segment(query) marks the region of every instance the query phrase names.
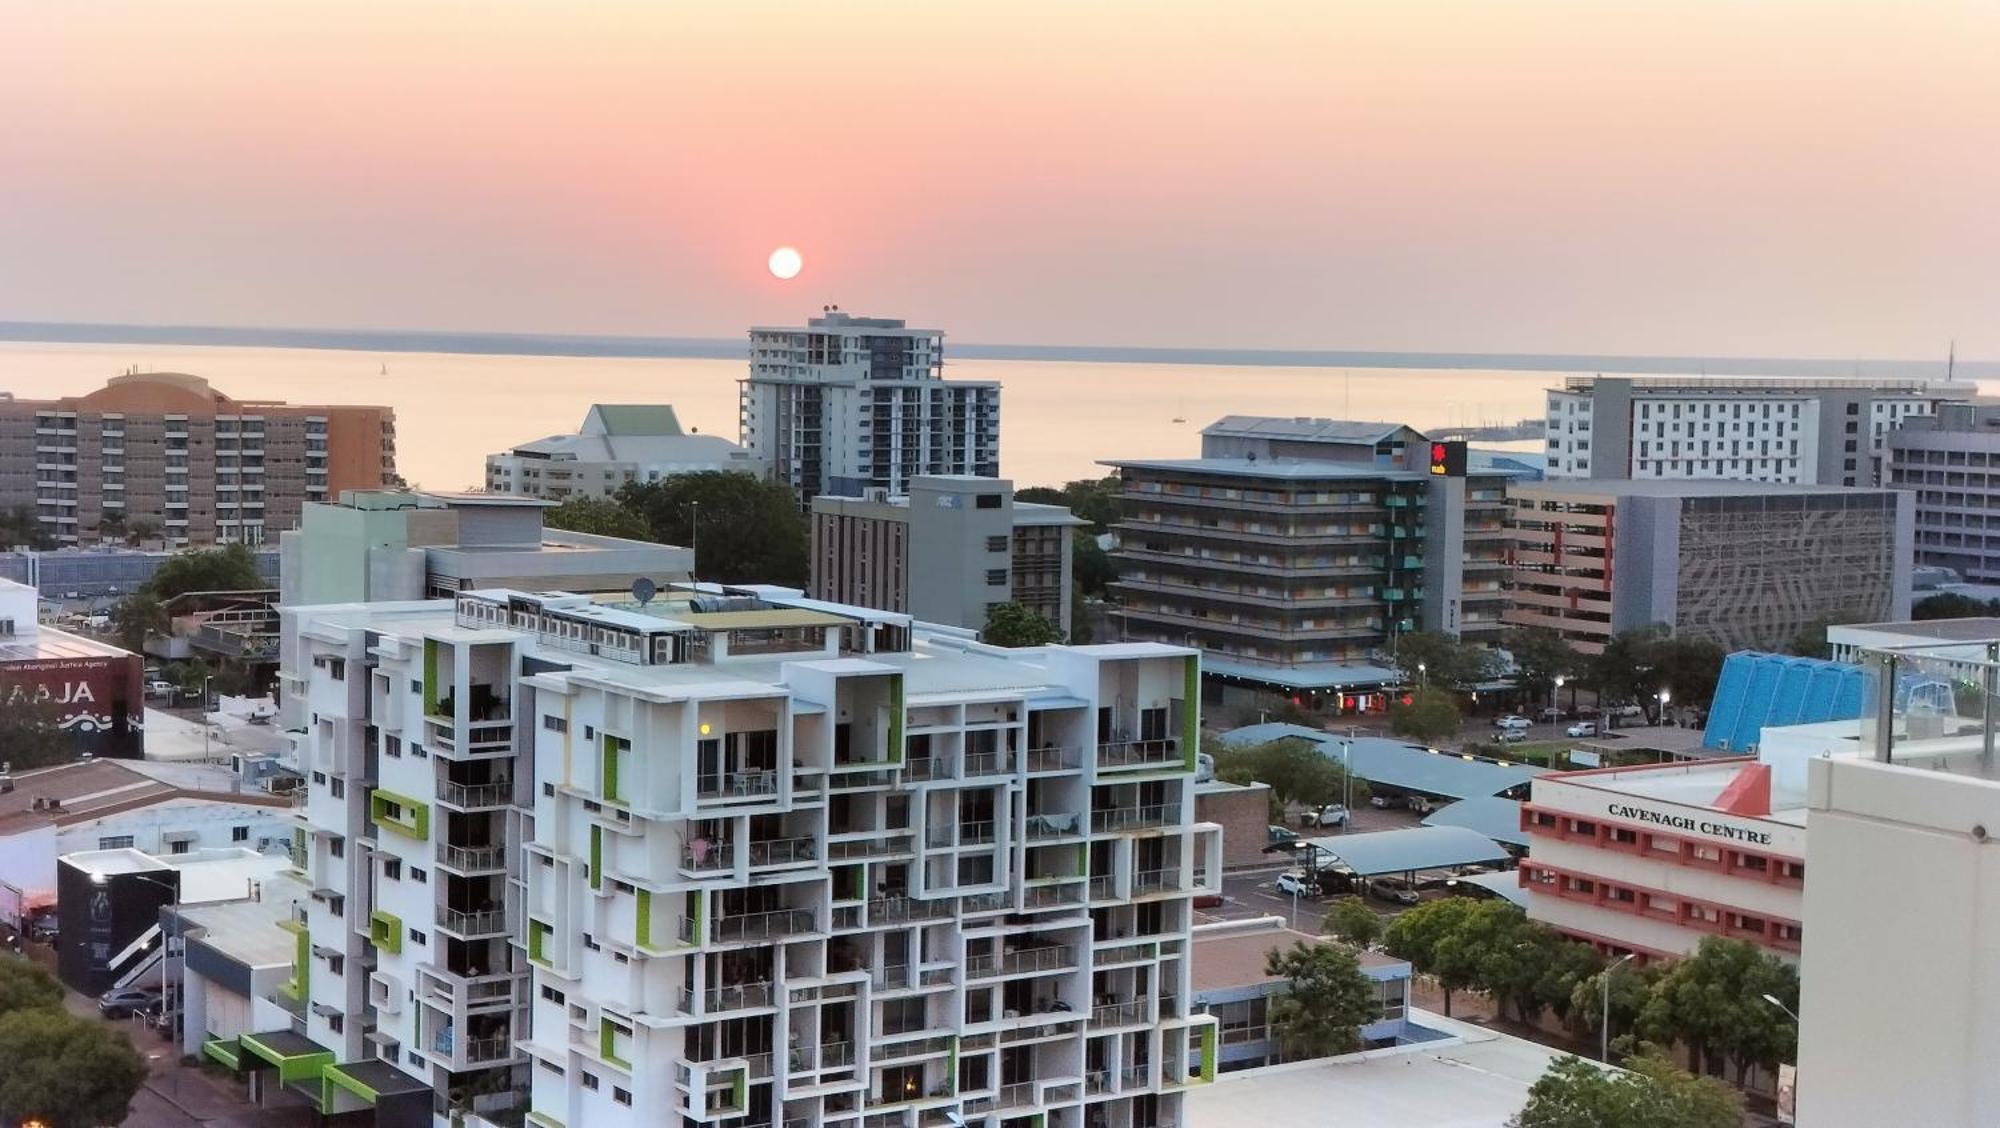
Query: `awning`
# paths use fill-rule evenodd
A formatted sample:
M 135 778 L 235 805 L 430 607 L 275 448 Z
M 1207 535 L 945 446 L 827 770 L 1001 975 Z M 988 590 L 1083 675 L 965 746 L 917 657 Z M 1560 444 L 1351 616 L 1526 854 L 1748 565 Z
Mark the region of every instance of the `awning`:
M 202 1045 L 202 1055 L 225 1066 L 233 1072 L 240 1072 L 244 1069 L 238 1037 L 208 1039 Z
M 1461 827 L 1443 826 L 1344 835 L 1301 840 L 1293 845 L 1302 850 L 1310 849 L 1321 863 L 1336 861 L 1360 876 L 1404 873 L 1506 861 L 1510 857 L 1492 838 Z
M 1454 826 L 1473 830 L 1499 843 L 1525 849 L 1529 844 L 1527 836 L 1520 828 L 1521 801 L 1488 796 L 1464 799 L 1446 805 L 1422 820 L 1423 826 Z
M 1519 871 L 1503 871 L 1491 873 L 1460 876 L 1454 879 L 1457 883 L 1474 885 L 1483 888 L 1523 909 L 1527 908 L 1528 892 L 1520 884 Z
M 370 1107 L 376 1109 L 377 1123 L 395 1120 L 383 1113 L 400 1107 L 425 1114 L 422 1119 L 427 1122 L 433 1092 L 430 1084 L 382 1060 L 372 1059 L 348 1063 L 327 1065 L 320 1076 L 320 1107 L 323 1114 L 334 1115 Z
M 242 1036 L 239 1041 L 244 1055 L 244 1065 L 250 1069 L 278 1068 L 280 1083 L 287 1084 L 317 1079 L 324 1068 L 335 1060 L 333 1052 L 308 1039 L 289 1030 Z

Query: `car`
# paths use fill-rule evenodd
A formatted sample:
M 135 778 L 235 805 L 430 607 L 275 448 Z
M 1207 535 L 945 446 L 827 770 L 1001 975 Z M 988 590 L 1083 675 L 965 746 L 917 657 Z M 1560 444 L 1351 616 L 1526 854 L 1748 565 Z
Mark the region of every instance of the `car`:
M 98 1009 L 105 1018 L 125 1018 L 137 1013 L 157 1008 L 163 998 L 163 993 L 157 988 L 124 988 L 108 991 L 98 997 Z
M 1539 720 L 1546 723 L 1554 723 L 1563 720 L 1566 715 L 1562 709 L 1554 707 L 1542 709 L 1538 715 Z
M 1646 709 L 1637 703 L 1627 703 L 1614 706 L 1605 711 L 1611 715 L 1623 719 L 1642 718 L 1646 716 Z
M 1370 806 L 1376 809 L 1392 809 L 1406 806 L 1406 797 L 1399 795 L 1377 794 L 1370 797 Z
M 1349 813 L 1346 807 L 1340 804 L 1329 804 L 1307 812 L 1301 818 L 1302 825 L 1322 828 L 1346 825 L 1349 819 Z
M 1299 837 L 1297 832 L 1286 827 L 1277 825 L 1269 825 L 1267 829 L 1268 845 L 1283 845 L 1298 841 Z
M 1524 730 L 1530 728 L 1533 723 L 1529 718 L 1516 714 L 1506 714 L 1494 720 L 1494 727 L 1505 730 Z
M 1216 908 L 1221 907 L 1224 903 L 1225 898 L 1219 893 L 1199 894 L 1192 898 L 1192 906 L 1197 909 Z
M 146 695 L 155 698 L 171 697 L 175 692 L 177 688 L 174 683 L 163 680 L 155 680 L 147 683 L 146 690 Z
M 1308 897 L 1316 897 L 1319 891 L 1317 883 L 1308 875 L 1299 871 L 1288 871 L 1279 875 L 1275 883 L 1277 894 L 1285 896 Z
M 1408 808 L 1417 814 L 1426 815 L 1434 811 L 1438 805 L 1435 800 L 1422 796 L 1411 796 L 1407 802 Z
M 1415 905 L 1419 899 L 1417 892 L 1409 883 L 1400 878 L 1378 877 L 1368 883 L 1368 893 L 1379 899 L 1403 905 Z
M 1496 733 L 1495 740 L 1500 743 L 1518 743 L 1525 742 L 1527 738 L 1527 733 L 1519 729 L 1506 729 Z
M 1565 731 L 1567 736 L 1574 738 L 1597 736 L 1598 728 L 1595 722 L 1587 721 L 1580 721 L 1570 725 Z

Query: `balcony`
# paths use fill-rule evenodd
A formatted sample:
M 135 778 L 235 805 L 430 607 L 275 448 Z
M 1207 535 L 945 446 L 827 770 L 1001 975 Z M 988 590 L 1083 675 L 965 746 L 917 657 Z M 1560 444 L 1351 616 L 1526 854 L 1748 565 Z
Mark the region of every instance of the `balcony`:
M 1177 890 L 1180 886 L 1180 871 L 1178 867 L 1136 871 L 1133 876 L 1132 893 L 1136 895 Z
M 818 847 L 816 839 L 809 835 L 765 841 L 752 841 L 748 846 L 748 862 L 752 869 L 811 863 L 817 862 Z
M 1030 887 L 1024 891 L 1023 904 L 1024 909 L 1037 909 L 1069 905 L 1083 905 L 1083 891 L 1075 884 L 1048 885 Z
M 1047 945 L 1030 948 L 1014 949 L 997 955 L 987 954 L 968 956 L 965 963 L 967 977 L 984 978 L 1002 975 L 1029 974 L 1071 969 L 1077 967 L 1077 955 L 1073 948 L 1060 945 Z
M 871 924 L 890 922 L 948 919 L 953 915 L 954 908 L 952 900 L 939 900 L 935 901 L 913 900 L 907 897 L 895 896 L 868 901 L 868 911 Z
M 1011 775 L 1014 771 L 1014 754 L 1010 751 L 994 751 L 990 752 L 968 752 L 963 755 L 964 775 L 967 778 L 998 775 Z
M 1106 1027 L 1144 1024 L 1148 1022 L 1145 1000 L 1133 1000 L 1124 1002 L 1092 1007 L 1090 1022 L 1093 1027 Z
M 701 774 L 697 778 L 697 794 L 699 799 L 714 800 L 756 799 L 774 796 L 778 793 L 778 780 L 775 770 L 743 770 L 739 771 Z
M 440 841 L 436 853 L 437 861 L 445 867 L 462 872 L 498 871 L 505 869 L 505 847 L 500 845 L 480 846 L 460 846 Z
M 1027 768 L 1030 773 L 1045 773 L 1078 770 L 1081 765 L 1081 751 L 1077 748 L 1044 747 L 1030 750 L 1027 754 Z
M 1041 841 L 1068 837 L 1080 834 L 1081 816 L 1074 812 L 1064 813 L 1030 813 L 1026 820 L 1026 836 L 1029 841 Z
M 1182 806 L 1178 803 L 1130 806 L 1094 811 L 1091 817 L 1092 833 L 1114 833 L 1124 831 L 1178 825 L 1182 820 Z
M 468 810 L 507 807 L 511 801 L 511 785 L 504 783 L 464 784 L 441 779 L 437 784 L 436 799 L 441 804 Z
M 711 926 L 711 938 L 717 942 L 731 942 L 745 940 L 767 940 L 807 935 L 815 932 L 815 913 L 806 909 L 783 909 L 771 911 L 718 917 Z
M 772 1002 L 772 984 L 767 982 L 712 986 L 699 994 L 700 1010 L 696 1011 L 697 994 L 690 988 L 683 988 L 681 1003 L 683 1013 L 713 1015 L 734 1011 L 769 1007 Z
M 734 869 L 734 846 L 730 842 L 712 843 L 702 839 L 682 844 L 680 869 L 689 873 L 710 873 L 728 871 Z
M 1096 764 L 1101 769 L 1117 769 L 1180 765 L 1182 761 L 1178 738 L 1165 738 L 1116 742 L 1100 744 L 1096 756 Z
M 949 848 L 958 845 L 986 845 L 995 841 L 996 827 L 992 820 L 980 820 L 951 825 L 931 826 L 926 829 L 926 847 Z
M 504 910 L 498 909 L 475 911 L 467 911 L 441 906 L 437 910 L 435 921 L 439 928 L 464 938 L 471 938 L 504 934 L 509 931 Z

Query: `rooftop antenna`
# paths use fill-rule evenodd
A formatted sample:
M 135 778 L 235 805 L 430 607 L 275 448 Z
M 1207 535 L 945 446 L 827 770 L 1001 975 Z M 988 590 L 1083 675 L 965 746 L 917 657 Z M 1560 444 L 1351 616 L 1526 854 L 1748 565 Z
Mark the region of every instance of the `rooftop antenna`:
M 650 578 L 640 577 L 632 585 L 631 594 L 642 608 L 648 604 L 657 594 L 657 585 Z
M 1955 338 L 1950 341 L 1948 353 L 1947 374 L 1947 383 L 1953 379 L 1955 371 Z

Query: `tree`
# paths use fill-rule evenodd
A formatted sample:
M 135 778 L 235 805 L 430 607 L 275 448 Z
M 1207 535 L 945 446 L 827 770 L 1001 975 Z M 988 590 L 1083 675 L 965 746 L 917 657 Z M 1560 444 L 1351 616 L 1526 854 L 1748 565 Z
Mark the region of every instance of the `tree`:
M 1324 931 L 1350 944 L 1364 948 L 1373 943 L 1381 936 L 1383 929 L 1382 919 L 1358 896 L 1349 895 L 1336 900 L 1325 918 L 1323 926 Z
M 1498 656 L 1490 649 L 1461 641 L 1438 632 L 1418 631 L 1403 634 L 1396 639 L 1394 660 L 1406 683 L 1464 693 L 1494 678 L 1498 671 Z
M 1414 690 L 1407 705 L 1399 701 L 1390 705 L 1389 716 L 1392 731 L 1426 744 L 1434 744 L 1458 732 L 1462 721 L 1458 708 L 1451 694 L 1441 688 Z
M 991 645 L 1012 648 L 1039 646 L 1061 642 L 1062 637 L 1059 627 L 1037 613 L 1018 603 L 1010 601 L 990 606 L 985 626 L 981 633 L 981 640 Z
M 1707 702 L 1712 696 L 1725 654 L 1718 645 L 1706 640 L 1674 637 L 1663 623 L 1619 632 L 1608 641 L 1603 652 L 1590 663 L 1587 679 L 1606 703 L 1651 701 L 1662 688 L 1670 691 L 1675 699 L 1686 703 Z
M 131 1102 L 147 1075 L 146 1065 L 125 1034 L 54 1008 L 28 1008 L 0 1015 L 0 1062 L 8 1063 L 0 1072 L 0 1122 L 17 1123 L 34 1120 L 54 1128 L 88 1128 L 125 1121 Z
M 109 616 L 114 630 L 122 645 L 133 652 L 142 651 L 148 635 L 165 633 L 171 628 L 164 604 L 142 590 L 128 595 L 112 606 Z
M 1058 489 L 1049 487 L 1032 487 L 1016 491 L 1016 501 L 1065 506 L 1074 515 L 1087 523 L 1084 528 L 1092 535 L 1102 534 L 1120 517 L 1123 483 L 1117 475 L 1102 478 L 1073 480 Z
M 33 550 L 46 550 L 54 547 L 54 540 L 40 520 L 32 506 L 18 505 L 0 510 L 0 550 L 10 549 L 16 546 L 24 546 Z
M 1218 779 L 1238 783 L 1260 782 L 1269 786 L 1280 813 L 1293 803 L 1314 807 L 1353 800 L 1356 804 L 1366 801 L 1369 791 L 1359 779 L 1350 786 L 1343 766 L 1322 745 L 1309 741 L 1288 738 L 1259 744 L 1241 745 L 1221 744 L 1212 749 Z
M 162 603 L 190 592 L 241 591 L 266 589 L 269 585 L 259 570 L 257 559 L 249 548 L 239 542 L 210 548 L 187 551 L 167 557 L 138 591 Z
M 1779 1063 L 1795 1059 L 1797 1030 L 1789 1015 L 1763 998 L 1768 993 L 1796 1011 L 1799 987 L 1797 970 L 1755 945 L 1741 940 L 1707 936 L 1694 953 L 1669 965 L 1651 990 L 1636 1024 L 1642 1037 L 1665 1044 L 1677 1041 L 1688 1045 L 1693 1065 L 1701 1072 L 1716 1071 L 1722 1058 L 1736 1066 L 1739 1082 L 1752 1064 L 1774 1070 Z
M 650 532 L 647 522 L 634 510 L 608 499 L 579 497 L 570 499 L 544 512 L 544 523 L 546 527 L 582 533 L 636 540 L 647 540 Z
M 1297 942 L 1289 951 L 1267 953 L 1266 973 L 1289 981 L 1287 990 L 1269 1000 L 1269 1022 L 1286 1054 L 1299 1057 L 1317 1057 L 1352 1052 L 1360 1047 L 1360 1027 L 1380 1017 L 1380 1005 L 1373 982 L 1363 974 L 1355 952 L 1339 945 Z
M 731 471 L 706 471 L 674 475 L 656 482 L 628 483 L 619 490 L 617 501 L 643 518 L 650 541 L 695 547 L 697 578 L 723 583 L 766 583 L 804 587 L 809 581 L 808 527 L 790 486 Z
M 61 986 L 52 975 L 23 956 L 0 953 L 0 1015 L 31 1008 L 59 1008 L 62 1004 L 63 995 Z
M 1508 1125 L 1514 1128 L 1741 1128 L 1743 1113 L 1740 1097 L 1719 1082 L 1689 1075 L 1655 1052 L 1630 1059 L 1625 1071 L 1610 1070 L 1571 1055 L 1558 1060 L 1531 1087 L 1527 1104 Z
M 1558 676 L 1573 677 L 1581 670 L 1583 658 L 1556 630 L 1546 627 L 1523 627 L 1508 631 L 1502 645 L 1511 655 L 1515 663 L 1517 684 L 1537 700 L 1553 692 L 1555 680 Z
M 76 748 L 58 724 L 57 710 L 49 704 L 32 702 L 0 707 L 0 760 L 10 764 L 13 770 L 22 771 L 70 762 L 76 755 Z
M 1450 1017 L 1452 992 L 1473 987 L 1475 980 L 1475 968 L 1465 957 L 1463 945 L 1449 946 L 1443 942 L 1461 929 L 1464 919 L 1474 909 L 1474 902 L 1461 898 L 1447 898 L 1417 905 L 1396 916 L 1389 924 L 1383 935 L 1384 946 L 1391 955 L 1409 962 L 1418 972 L 1435 977 L 1443 993 L 1445 1016 Z
M 1914 620 L 1926 620 L 1979 617 L 1994 613 L 1995 609 L 1994 602 L 1984 601 L 1956 593 L 1945 592 L 1929 595 L 1913 604 L 1911 615 Z
M 1612 969 L 1607 967 L 1577 981 L 1572 989 L 1565 1019 L 1568 1027 L 1580 1035 L 1594 1036 L 1598 1034 L 1604 1018 L 1605 1003 L 1604 988 L 1606 975 L 1610 976 L 1609 1014 L 1614 1047 L 1622 1036 L 1619 1031 L 1629 1031 L 1637 1021 L 1665 967 L 1662 963 L 1655 963 L 1637 967 L 1627 964 Z

